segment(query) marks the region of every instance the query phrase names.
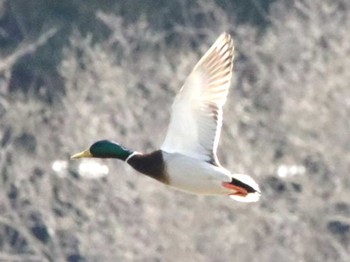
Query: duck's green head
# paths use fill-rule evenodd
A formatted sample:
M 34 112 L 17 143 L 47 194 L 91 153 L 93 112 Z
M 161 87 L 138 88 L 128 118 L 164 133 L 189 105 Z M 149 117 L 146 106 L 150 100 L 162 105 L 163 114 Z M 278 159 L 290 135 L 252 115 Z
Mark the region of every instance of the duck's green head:
M 133 152 L 126 148 L 125 148 L 117 143 L 107 140 L 103 140 L 96 142 L 90 146 L 90 148 L 82 152 L 75 154 L 71 156 L 71 159 L 88 158 L 94 157 L 97 158 L 116 158 L 125 161 Z

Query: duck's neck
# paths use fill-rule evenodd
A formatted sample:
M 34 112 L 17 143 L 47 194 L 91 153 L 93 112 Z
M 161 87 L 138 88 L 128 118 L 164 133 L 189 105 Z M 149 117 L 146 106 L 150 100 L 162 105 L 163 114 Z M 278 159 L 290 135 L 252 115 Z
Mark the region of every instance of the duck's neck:
M 134 152 L 126 159 L 126 162 L 130 165 L 136 170 L 161 182 L 168 184 L 169 180 L 165 170 L 165 166 L 162 153 L 161 150 L 158 150 L 148 154 L 145 154 Z
M 122 160 L 126 162 L 138 171 L 159 181 L 168 184 L 169 182 L 168 176 L 166 175 L 165 166 L 163 159 L 163 155 L 160 149 L 148 154 L 144 154 L 137 152 L 132 151 L 112 141 L 103 140 L 95 143 L 90 149 L 91 152 L 94 157 L 103 158 L 114 158 Z

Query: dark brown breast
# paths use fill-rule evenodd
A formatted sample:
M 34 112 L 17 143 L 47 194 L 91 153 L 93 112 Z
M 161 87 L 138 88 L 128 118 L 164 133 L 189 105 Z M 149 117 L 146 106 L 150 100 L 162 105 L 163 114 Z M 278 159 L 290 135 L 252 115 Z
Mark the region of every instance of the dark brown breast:
M 136 170 L 157 180 L 163 183 L 168 184 L 169 184 L 169 179 L 167 175 L 165 170 L 165 166 L 161 150 L 158 150 L 148 154 L 137 154 L 131 157 L 127 162 L 129 164 Z

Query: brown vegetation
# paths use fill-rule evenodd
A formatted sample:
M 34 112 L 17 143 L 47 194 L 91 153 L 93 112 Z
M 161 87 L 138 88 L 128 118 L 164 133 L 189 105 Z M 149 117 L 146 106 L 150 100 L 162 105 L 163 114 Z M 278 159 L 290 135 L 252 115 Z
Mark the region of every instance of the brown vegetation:
M 1 41 L 0 91 L 0 261 L 282 261 L 347 261 L 350 250 L 350 160 L 349 156 L 350 140 L 350 69 L 350 2 L 346 0 L 300 0 L 296 1 L 276 0 L 263 15 L 267 22 L 264 26 L 238 22 L 231 8 L 223 8 L 225 1 L 218 1 L 219 5 L 204 1 L 197 5 L 183 6 L 180 13 L 163 8 L 157 21 L 144 5 L 145 15 L 137 18 L 124 17 L 121 11 L 138 6 L 113 6 L 109 12 L 107 2 L 100 8 L 91 4 L 88 12 L 99 26 L 89 30 L 90 23 L 75 23 L 67 30 L 64 23 L 55 24 L 53 20 L 35 33 L 22 25 L 22 37 L 16 37 L 18 45 L 6 45 Z M 51 168 L 55 160 L 68 160 L 69 155 L 99 139 L 110 138 L 138 151 L 151 151 L 162 143 L 168 122 L 170 105 L 175 94 L 198 59 L 222 31 L 229 31 L 234 37 L 236 55 L 233 84 L 224 111 L 224 124 L 219 151 L 219 160 L 231 171 L 251 174 L 260 184 L 264 196 L 258 204 L 240 204 L 223 197 L 206 197 L 189 195 L 172 190 L 146 177 L 137 174 L 125 164 L 113 160 L 98 161 L 107 165 L 111 171 L 107 177 L 91 180 L 82 178 L 77 171 L 79 162 L 69 162 L 59 175 Z M 16 12 L 19 3 L 3 0 L 0 6 L 2 21 L 0 35 L 5 38 L 14 35 L 10 21 L 24 22 L 20 12 L 16 18 L 8 17 Z M 44 61 L 51 59 L 56 60 L 46 70 Z

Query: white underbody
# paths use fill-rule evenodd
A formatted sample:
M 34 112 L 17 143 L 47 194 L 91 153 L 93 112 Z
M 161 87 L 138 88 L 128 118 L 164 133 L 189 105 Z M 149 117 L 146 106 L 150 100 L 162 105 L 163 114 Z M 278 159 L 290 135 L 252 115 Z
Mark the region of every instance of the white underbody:
M 162 152 L 163 154 L 164 161 L 166 165 L 167 174 L 169 177 L 170 186 L 182 191 L 196 194 L 215 195 L 226 195 L 235 193 L 232 189 L 228 189 L 222 186 L 222 182 L 231 182 L 231 175 L 229 171 L 221 167 L 218 167 L 206 162 L 202 161 L 201 160 L 176 153 L 172 153 Z

